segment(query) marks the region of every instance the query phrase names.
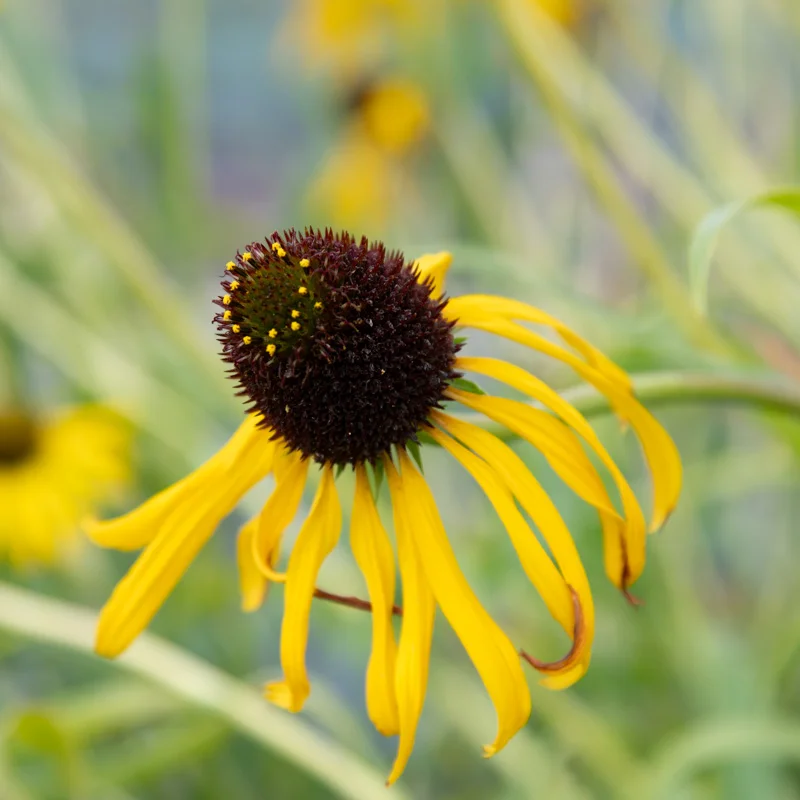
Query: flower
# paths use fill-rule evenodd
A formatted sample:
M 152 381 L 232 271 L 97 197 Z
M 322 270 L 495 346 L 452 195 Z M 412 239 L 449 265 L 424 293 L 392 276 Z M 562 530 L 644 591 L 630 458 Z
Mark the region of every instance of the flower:
M 298 52 L 302 54 L 299 63 L 311 70 L 324 71 L 346 81 L 368 68 L 372 68 L 385 57 L 388 42 L 401 34 L 413 35 L 425 21 L 424 6 L 413 0 L 297 0 L 292 6 L 286 21 L 280 30 L 279 41 L 288 43 L 291 56 L 296 59 Z
M 62 411 L 55 419 L 43 420 L 20 408 L 0 409 L 0 508 L 0 554 L 19 567 L 37 564 L 53 565 L 69 546 L 78 542 L 79 523 L 127 479 L 130 456 L 130 433 L 123 421 L 109 410 L 98 406 L 83 406 Z
M 309 201 L 329 218 L 345 227 L 357 225 L 374 230 L 382 230 L 393 206 L 409 176 L 408 164 L 415 147 L 425 136 L 429 123 L 429 108 L 426 95 L 415 82 L 396 76 L 389 76 L 360 86 L 348 103 L 348 119 L 339 137 L 325 158 L 309 191 Z
M 582 14 L 584 4 L 579 0 L 529 0 L 530 4 L 538 7 L 556 21 L 567 27 L 573 26 L 578 23 Z
M 466 648 L 496 708 L 499 728 L 486 756 L 501 749 L 530 716 L 530 697 L 521 666 L 523 659 L 545 674 L 545 683 L 555 688 L 573 684 L 588 668 L 594 629 L 594 611 L 588 580 L 570 533 L 547 493 L 510 448 L 489 432 L 452 414 L 443 404 L 453 401 L 499 422 L 543 452 L 557 474 L 599 513 L 605 544 L 605 566 L 610 579 L 624 592 L 639 577 L 645 563 L 645 518 L 632 490 L 584 417 L 542 380 L 518 366 L 497 359 L 461 355 L 455 330 L 473 328 L 512 340 L 564 362 L 605 395 L 641 441 L 654 481 L 651 529 L 661 527 L 678 499 L 682 468 L 674 443 L 654 418 L 636 400 L 627 374 L 557 319 L 522 302 L 489 295 L 442 296 L 450 254 L 427 255 L 409 265 L 401 255 L 343 233 L 292 230 L 252 245 L 228 264 L 216 318 L 225 361 L 250 407 L 244 421 L 230 441 L 203 466 L 126 516 L 92 526 L 89 533 L 98 544 L 125 549 L 146 547 L 100 613 L 96 649 L 106 657 L 120 654 L 145 627 L 204 543 L 245 491 L 270 472 L 277 481 L 261 512 L 242 528 L 237 544 L 244 609 L 258 609 L 271 583 L 285 584 L 280 654 L 284 679 L 266 685 L 267 699 L 293 712 L 301 711 L 310 689 L 304 658 L 314 595 L 372 610 L 373 645 L 365 679 L 368 716 L 383 735 L 399 734 L 399 749 L 389 782 L 401 775 L 410 754 L 425 695 L 435 609 L 438 605 Z M 460 570 L 426 480 L 414 463 L 422 438 L 442 446 L 474 477 L 503 521 L 524 570 L 572 641 L 569 653 L 557 663 L 543 663 L 515 647 L 477 599 Z M 355 471 L 355 497 L 350 530 L 352 550 L 366 582 L 370 602 L 336 596 L 315 587 L 320 566 L 337 543 L 342 525 L 335 475 L 342 470 Z M 369 480 L 384 471 L 391 499 L 403 598 L 399 643 L 393 632 L 395 566 L 393 550 L 375 504 Z M 283 572 L 277 569 L 283 532 L 297 512 L 311 470 L 321 473 L 314 499 Z M 538 401 L 545 408 L 476 392 L 460 378 L 464 371 L 496 379 Z M 609 471 L 620 495 L 621 511 L 613 503 L 580 440 Z M 558 345 L 521 323 L 550 328 L 563 341 Z M 536 524 L 549 550 L 536 538 L 520 510 Z

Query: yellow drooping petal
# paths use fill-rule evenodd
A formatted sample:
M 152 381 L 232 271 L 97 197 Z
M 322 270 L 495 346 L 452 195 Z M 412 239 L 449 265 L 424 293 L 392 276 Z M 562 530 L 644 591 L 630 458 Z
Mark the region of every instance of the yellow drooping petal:
M 341 510 L 331 467 L 327 466 L 322 473 L 322 478 L 309 514 L 301 529 L 289 560 L 285 588 L 285 607 L 281 633 L 280 655 L 284 679 L 267 685 L 265 691 L 267 699 L 294 713 L 301 710 L 310 692 L 310 686 L 305 665 L 305 654 L 308 636 L 310 613 L 317 576 L 322 563 L 337 543 L 341 526 Z
M 446 277 L 453 259 L 452 254 L 445 251 L 435 253 L 425 254 L 416 260 L 413 265 L 419 272 L 419 281 L 423 283 L 429 280 L 432 285 L 431 298 L 439 298 L 444 293 Z
M 490 404 L 494 414 L 501 414 L 505 420 L 510 420 L 520 428 L 524 427 L 527 440 L 540 450 L 558 475 L 584 500 L 599 510 L 620 518 L 603 484 L 602 480 L 583 449 L 579 440 L 563 422 L 548 413 L 525 405 L 515 400 L 472 394 L 479 405 Z M 463 392 L 458 392 L 458 399 L 462 401 Z
M 473 453 L 434 431 L 428 431 L 455 456 L 480 484 L 503 520 L 524 570 L 543 598 L 553 616 L 573 640 L 577 626 L 573 606 L 568 587 L 572 587 L 579 599 L 584 632 L 579 650 L 561 672 L 571 677 L 570 683 L 582 676 L 589 661 L 594 634 L 594 608 L 590 585 L 570 532 L 549 496 L 512 449 L 483 429 L 440 412 L 433 412 L 432 419 L 445 430 L 469 447 Z M 549 561 L 540 544 L 527 527 L 509 526 L 506 520 L 510 515 L 507 509 L 501 514 L 504 487 L 517 499 L 540 531 L 561 573 L 555 578 L 545 571 L 543 556 Z M 542 580 L 543 571 L 547 582 Z
M 499 318 L 477 313 L 461 318 L 461 324 L 494 333 L 544 353 L 571 366 L 579 375 L 605 395 L 616 412 L 631 425 L 641 442 L 653 479 L 653 510 L 650 526 L 651 531 L 657 530 L 665 522 L 677 503 L 682 481 L 682 468 L 679 454 L 673 441 L 657 421 L 620 382 L 610 377 L 608 372 L 601 372 L 566 350 L 521 326 Z M 635 573 L 629 583 L 639 576 Z
M 613 508 L 604 488 L 600 489 L 602 502 L 598 503 L 596 496 L 586 492 L 587 485 L 578 479 L 580 473 L 569 469 L 568 456 L 553 457 L 551 442 L 544 438 L 539 424 L 542 412 L 510 399 L 482 396 L 450 389 L 448 396 L 500 423 L 539 449 L 559 476 L 581 497 L 597 509 L 601 523 L 604 544 L 613 543 L 612 551 L 619 554 L 614 566 L 618 570 L 613 573 L 621 587 L 626 565 L 644 564 L 645 532 L 644 518 L 640 514 L 629 523 L 623 520 Z M 581 452 L 580 459 L 586 459 L 586 454 Z
M 252 555 L 253 541 L 258 526 L 259 516 L 252 517 L 241 529 L 237 539 L 237 561 L 240 586 L 242 611 L 251 612 L 259 609 L 265 598 L 269 582 L 258 568 Z
M 395 678 L 399 728 L 398 752 L 387 782 L 389 786 L 398 779 L 404 770 L 413 749 L 418 723 L 425 700 L 435 613 L 435 600 L 413 540 L 412 524 L 408 517 L 409 504 L 414 499 L 407 497 L 400 477 L 390 460 L 385 457 L 384 462 L 392 500 L 394 523 L 403 596 L 403 616 L 398 648 Z
M 92 519 L 84 521 L 83 527 L 91 540 L 99 546 L 121 550 L 132 550 L 141 548 L 155 539 L 166 520 L 174 512 L 178 514 L 189 512 L 193 503 L 196 487 L 213 481 L 236 469 L 244 451 L 262 450 L 257 457 L 266 469 L 265 474 L 270 471 L 276 444 L 270 440 L 271 431 L 258 427 L 259 418 L 249 414 L 232 437 L 212 458 L 191 473 L 174 484 L 158 493 L 127 514 L 109 520 L 99 521 Z
M 462 295 L 450 301 L 444 313 L 448 319 L 460 320 L 459 325 L 471 326 L 470 319 L 474 314 L 480 317 L 495 316 L 507 320 L 521 320 L 549 327 L 556 331 L 561 338 L 583 356 L 587 362 L 627 391 L 633 390 L 629 375 L 597 348 L 592 345 L 559 320 L 544 311 L 520 301 L 492 295 Z
M 424 573 L 436 601 L 461 641 L 478 672 L 493 702 L 498 718 L 498 729 L 494 743 L 484 748 L 485 755 L 489 756 L 499 751 L 526 722 L 530 714 L 530 698 L 519 655 L 508 638 L 483 607 L 471 589 L 459 567 L 427 483 L 402 448 L 398 453 L 401 468 L 400 481 L 406 505 L 411 537 Z
M 454 457 L 470 473 L 486 495 L 503 523 L 528 577 L 542 597 L 551 614 L 569 634 L 575 625 L 571 596 L 565 580 L 516 507 L 512 494 L 485 461 L 470 452 L 453 438 L 436 429 L 427 429 L 427 433 Z M 433 419 L 444 428 L 456 428 L 446 416 L 434 411 Z
M 619 588 L 624 589 L 626 578 L 626 561 L 625 552 L 631 539 L 643 545 L 644 518 L 639 504 L 630 486 L 588 422 L 580 412 L 543 381 L 520 367 L 497 359 L 473 357 L 457 358 L 456 369 L 476 372 L 503 382 L 539 401 L 558 416 L 586 441 L 612 476 L 621 497 L 624 512 L 626 529 L 621 530 L 613 519 L 603 525 L 604 535 L 604 557 L 606 572 L 610 580 Z
M 259 514 L 256 529 L 251 539 L 251 552 L 253 563 L 265 581 L 276 579 L 274 567 L 277 562 L 282 535 L 297 513 L 306 483 L 309 461 L 296 454 L 290 454 L 282 459 L 287 466 L 283 469 L 274 489 Z
M 359 465 L 356 469 L 356 490 L 351 522 L 350 540 L 354 557 L 365 578 L 372 609 L 372 648 L 366 675 L 366 701 L 369 718 L 382 735 L 396 735 L 399 730 L 397 702 L 395 691 L 395 672 L 397 652 L 392 622 L 395 588 L 395 567 L 392 548 L 377 511 L 364 467 Z
M 122 652 L 147 625 L 202 547 L 211 536 L 221 520 L 232 510 L 243 494 L 268 473 L 272 464 L 273 450 L 264 440 L 264 431 L 254 428 L 248 420 L 226 446 L 194 475 L 188 486 L 159 522 L 157 534 L 117 586 L 100 614 L 95 649 L 101 655 L 112 658 Z M 128 519 L 133 531 L 138 531 L 138 521 Z M 234 450 L 239 454 L 235 463 L 231 457 Z

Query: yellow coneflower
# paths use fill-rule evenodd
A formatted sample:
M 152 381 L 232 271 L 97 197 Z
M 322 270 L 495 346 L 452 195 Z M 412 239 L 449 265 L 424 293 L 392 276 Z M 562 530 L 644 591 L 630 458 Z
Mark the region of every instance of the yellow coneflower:
M 85 406 L 64 411 L 54 419 L 43 420 L 18 408 L 0 410 L 0 557 L 7 557 L 14 565 L 52 564 L 78 540 L 79 523 L 127 479 L 130 460 L 130 431 L 121 419 L 108 410 L 97 406 Z
M 671 438 L 635 398 L 627 375 L 594 347 L 550 315 L 519 301 L 483 294 L 444 299 L 444 276 L 452 258 L 447 254 L 428 255 L 409 265 L 401 255 L 349 235 L 292 230 L 252 245 L 229 264 L 216 318 L 225 359 L 250 405 L 244 422 L 229 442 L 203 466 L 126 516 L 93 526 L 89 533 L 98 544 L 124 549 L 146 547 L 101 612 L 95 648 L 109 658 L 121 653 L 149 622 L 194 557 L 246 490 L 272 471 L 277 483 L 261 512 L 244 526 L 237 541 L 244 609 L 258 608 L 271 582 L 286 585 L 280 652 L 284 678 L 265 687 L 268 699 L 292 711 L 301 711 L 310 689 L 304 658 L 314 595 L 372 610 L 373 644 L 365 681 L 368 714 L 381 734 L 399 734 L 399 751 L 388 781 L 397 780 L 410 754 L 425 696 L 435 608 L 439 606 L 464 645 L 495 705 L 499 728 L 486 756 L 501 749 L 530 716 L 530 698 L 522 668 L 523 659 L 544 673 L 547 685 L 563 688 L 578 679 L 588 667 L 594 631 L 594 610 L 588 581 L 571 535 L 551 499 L 516 454 L 495 436 L 445 410 L 446 401 L 458 403 L 504 425 L 543 453 L 559 476 L 600 514 L 608 575 L 625 593 L 644 568 L 646 520 L 630 487 L 584 417 L 538 377 L 504 360 L 460 355 L 463 343 L 453 335 L 459 329 L 479 329 L 522 344 L 566 363 L 604 395 L 640 438 L 654 483 L 651 531 L 664 523 L 678 498 L 682 466 Z M 479 602 L 459 568 L 429 487 L 415 463 L 420 438 L 437 442 L 474 477 L 501 518 L 525 572 L 573 643 L 566 657 L 546 664 L 516 648 Z M 335 475 L 339 469 L 354 469 L 356 489 L 350 532 L 352 550 L 366 580 L 369 602 L 334 596 L 315 587 L 319 568 L 339 539 L 341 520 Z M 395 556 L 371 492 L 369 472 L 385 470 L 392 504 L 403 602 L 399 643 L 394 636 Z M 297 513 L 310 470 L 322 473 L 313 502 L 283 572 L 277 568 L 283 532 Z M 466 372 L 492 377 L 522 392 L 544 407 L 478 393 L 459 376 Z M 617 486 L 620 508 L 612 501 L 584 446 L 602 463 Z M 559 346 L 522 322 L 551 329 L 563 341 Z M 534 522 L 548 548 L 541 545 L 522 512 Z
M 407 178 L 408 157 L 425 135 L 429 124 L 429 108 L 426 96 L 417 84 L 404 78 L 389 76 L 359 87 L 348 103 L 348 118 L 340 137 L 325 158 L 309 191 L 309 201 L 335 223 L 343 227 L 358 226 L 373 230 L 382 230 Z

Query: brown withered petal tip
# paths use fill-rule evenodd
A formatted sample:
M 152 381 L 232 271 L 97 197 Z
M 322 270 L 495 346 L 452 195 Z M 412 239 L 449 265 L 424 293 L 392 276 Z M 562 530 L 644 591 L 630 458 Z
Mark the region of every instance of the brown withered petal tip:
M 532 667 L 541 672 L 555 672 L 563 670 L 576 663 L 582 650 L 586 633 L 585 619 L 578 594 L 573 588 L 569 586 L 573 604 L 575 622 L 573 632 L 573 642 L 570 651 L 562 658 L 553 662 L 546 662 L 538 660 L 523 650 L 519 651 L 520 656 Z

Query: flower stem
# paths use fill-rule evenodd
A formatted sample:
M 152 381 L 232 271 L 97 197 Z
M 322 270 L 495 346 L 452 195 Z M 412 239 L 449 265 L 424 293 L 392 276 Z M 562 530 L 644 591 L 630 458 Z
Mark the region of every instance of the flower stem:
M 797 383 L 752 371 L 739 370 L 722 372 L 666 371 L 631 375 L 637 398 L 649 407 L 665 404 L 680 404 L 709 402 L 742 405 L 752 405 L 767 410 L 800 416 L 800 387 Z M 610 412 L 610 407 L 605 397 L 589 386 L 581 385 L 562 392 L 563 397 L 588 418 Z M 478 425 L 504 439 L 513 438 L 514 434 L 504 427 L 492 422 L 477 414 L 464 414 L 459 417 Z
M 359 758 L 321 735 L 308 725 L 270 706 L 255 689 L 226 674 L 199 658 L 153 635 L 144 633 L 132 648 L 113 663 L 121 668 L 145 678 L 164 690 L 196 707 L 207 709 L 236 729 L 304 770 L 340 796 L 352 800 L 373 800 L 384 795 L 384 779 Z M 69 648 L 93 657 L 93 644 L 96 614 L 93 610 L 48 597 L 0 581 L 0 629 L 19 636 Z M 393 800 L 405 800 L 406 795 L 395 786 L 392 793 Z

